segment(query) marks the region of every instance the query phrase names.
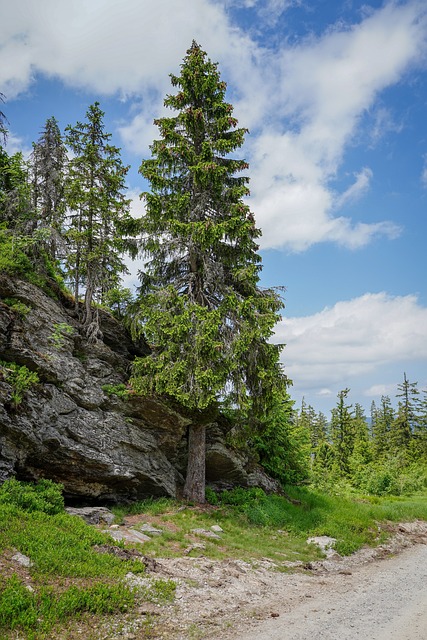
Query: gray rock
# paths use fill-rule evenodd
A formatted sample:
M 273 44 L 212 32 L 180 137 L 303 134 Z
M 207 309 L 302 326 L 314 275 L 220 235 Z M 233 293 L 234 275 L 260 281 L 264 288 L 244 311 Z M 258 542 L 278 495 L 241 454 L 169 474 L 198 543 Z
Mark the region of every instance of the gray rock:
M 33 564 L 29 557 L 19 552 L 12 556 L 12 560 L 13 560 L 22 566 L 23 566 L 28 568 L 32 566 Z
M 91 504 L 105 504 L 138 500 L 150 496 L 176 496 L 183 482 L 186 464 L 187 430 L 191 420 L 158 398 L 130 397 L 127 401 L 106 393 L 102 387 L 127 383 L 132 359 L 150 352 L 143 340 L 135 344 L 122 326 L 108 313 L 100 311 L 103 342 L 88 344 L 71 303 L 58 292 L 59 300 L 54 300 L 32 284 L 0 273 L 0 360 L 14 362 L 38 373 L 40 383 L 26 391 L 22 403 L 16 408 L 11 401 L 13 389 L 0 372 L 0 483 L 12 476 L 25 480 L 48 478 L 63 484 L 65 497 Z M 209 483 L 269 487 L 272 482 L 259 470 L 249 469 L 246 458 L 225 448 L 222 428 L 214 424 L 209 426 L 206 462 L 206 476 Z M 32 310 L 23 317 L 1 301 L 6 298 L 13 298 L 25 304 Z
M 146 535 L 153 536 L 158 536 L 163 534 L 163 531 L 154 527 L 147 523 L 145 523 L 139 527 L 140 531 L 144 532 Z
M 85 520 L 85 522 L 92 525 L 96 525 L 102 523 L 110 525 L 113 523 L 115 517 L 113 513 L 108 509 L 104 507 L 86 507 L 80 508 L 66 507 L 66 511 L 71 515 L 80 517 Z
M 191 532 L 199 536 L 207 538 L 219 540 L 221 539 L 219 535 L 213 531 L 199 528 L 198 528 L 190 530 L 193 531 Z
M 121 530 L 104 530 L 104 533 L 108 533 L 111 537 L 117 541 L 120 541 L 134 543 L 143 543 L 151 540 L 151 538 L 143 533 L 139 532 L 134 529 L 125 529 Z

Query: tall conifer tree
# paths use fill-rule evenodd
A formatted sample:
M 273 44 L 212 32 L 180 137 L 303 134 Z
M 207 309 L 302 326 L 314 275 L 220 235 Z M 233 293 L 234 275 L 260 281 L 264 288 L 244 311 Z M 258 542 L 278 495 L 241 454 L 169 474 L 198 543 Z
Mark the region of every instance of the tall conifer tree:
M 353 451 L 355 437 L 354 428 L 352 405 L 346 405 L 346 400 L 350 390 L 344 389 L 338 393 L 338 401 L 336 406 L 332 411 L 330 427 L 330 433 L 336 461 L 340 470 L 346 474 L 349 470 L 349 459 Z
M 70 210 L 70 222 L 68 234 L 71 251 L 68 257 L 68 269 L 73 282 L 77 306 L 80 286 L 85 289 L 85 302 L 83 322 L 86 327 L 89 338 L 95 338 L 99 331 L 97 316 L 93 311 L 92 301 L 102 302 L 106 292 L 120 283 L 120 276 L 128 271 L 123 256 L 125 251 L 133 252 L 133 242 L 127 238 L 127 232 L 133 224 L 129 212 L 129 201 L 124 196 L 125 179 L 128 169 L 122 162 L 119 149 L 109 143 L 112 134 L 106 133 L 103 120 L 104 114 L 97 101 L 86 112 L 86 122 L 67 127 L 67 136 L 66 141 L 74 155 L 69 165 L 66 193 L 67 203 Z
M 280 347 L 269 343 L 282 303 L 278 292 L 259 288 L 260 259 L 256 240 L 260 235 L 248 206 L 242 200 L 248 193 L 248 178 L 237 174 L 249 167 L 244 160 L 230 157 L 243 143 L 246 130 L 237 126 L 232 107 L 225 99 L 226 84 L 221 80 L 216 64 L 212 63 L 198 44 L 194 41 L 184 59 L 179 76 L 171 75 L 171 82 L 178 92 L 165 98 L 165 105 L 174 111 L 173 115 L 155 120 L 161 136 L 151 144 L 152 157 L 142 162 L 140 172 L 151 184 L 151 193 L 145 193 L 146 213 L 142 219 L 143 251 L 148 261 L 141 279 L 138 320 L 152 347 L 151 356 L 135 361 L 133 383 L 140 392 L 165 394 L 177 400 L 192 413 L 194 420 L 189 430 L 188 463 L 184 497 L 203 503 L 205 488 L 205 446 L 206 424 L 211 421 L 220 402 L 251 410 L 252 416 L 261 415 L 285 385 L 279 362 Z
M 67 153 L 56 118 L 52 117 L 47 120 L 37 143 L 33 143 L 33 151 L 30 159 L 32 178 L 32 187 L 33 209 L 35 216 L 35 227 L 45 229 L 47 233 L 46 249 L 49 255 L 54 261 L 57 257 L 58 247 L 63 244 L 65 209 L 65 176 L 67 161 Z

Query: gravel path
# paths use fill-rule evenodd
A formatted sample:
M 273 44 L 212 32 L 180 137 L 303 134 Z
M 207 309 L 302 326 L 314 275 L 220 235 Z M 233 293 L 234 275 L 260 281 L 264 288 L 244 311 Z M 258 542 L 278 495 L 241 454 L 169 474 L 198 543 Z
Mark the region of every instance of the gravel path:
M 353 568 L 351 573 L 325 577 L 306 591 L 304 600 L 291 607 L 285 605 L 283 610 L 276 604 L 278 616 L 261 622 L 249 632 L 234 636 L 236 640 L 309 640 L 427 640 L 427 545 L 419 544 L 402 552 L 398 556 Z
M 330 555 L 324 559 L 306 564 L 301 562 L 293 563 L 291 573 L 281 571 L 281 566 L 266 558 L 253 563 L 240 560 L 215 560 L 204 557 L 159 558 L 153 565 L 151 577 L 173 579 L 176 584 L 176 597 L 173 603 L 163 606 L 144 604 L 136 618 L 133 614 L 125 624 L 120 620 L 120 632 L 111 629 L 99 638 L 124 638 L 132 640 L 142 637 L 140 633 L 149 615 L 155 623 L 150 637 L 163 640 L 427 640 L 427 521 L 416 521 L 408 523 L 382 525 L 392 535 L 385 543 L 374 548 L 363 548 L 349 556 Z

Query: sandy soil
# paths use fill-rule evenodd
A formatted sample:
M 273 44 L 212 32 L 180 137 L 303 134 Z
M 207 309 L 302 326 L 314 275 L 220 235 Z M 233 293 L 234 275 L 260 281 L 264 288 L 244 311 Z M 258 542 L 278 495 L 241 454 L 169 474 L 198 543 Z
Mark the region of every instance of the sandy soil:
M 342 558 L 336 554 L 328 559 L 293 568 L 292 573 L 286 573 L 267 559 L 254 565 L 249 562 L 231 560 L 218 562 L 203 558 L 189 558 L 159 559 L 155 572 L 160 577 L 173 578 L 177 584 L 176 600 L 173 605 L 148 608 L 141 612 L 140 623 L 147 615 L 154 616 L 157 622 L 153 638 L 172 640 L 210 639 L 225 640 L 338 640 L 427 640 L 427 522 L 418 522 L 397 525 L 389 542 L 375 549 L 363 549 L 349 557 Z M 130 640 L 138 637 L 138 619 L 119 635 Z

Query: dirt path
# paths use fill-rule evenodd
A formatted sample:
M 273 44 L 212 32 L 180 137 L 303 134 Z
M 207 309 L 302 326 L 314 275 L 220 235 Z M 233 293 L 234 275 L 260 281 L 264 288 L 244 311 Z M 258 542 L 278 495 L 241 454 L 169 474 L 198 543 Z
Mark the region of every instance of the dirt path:
M 178 583 L 175 604 L 157 611 L 157 625 L 153 637 L 168 640 L 210 639 L 223 640 L 347 640 L 427 640 L 427 522 L 418 522 L 395 526 L 393 537 L 385 544 L 375 549 L 364 549 L 349 557 L 337 556 L 297 568 L 293 573 L 277 572 L 277 566 L 267 559 L 255 565 L 241 561 L 231 560 L 218 562 L 204 558 L 186 558 L 159 559 L 159 577 L 171 577 Z M 130 638 L 138 638 L 131 631 Z
M 285 598 L 283 604 L 276 603 L 279 617 L 260 623 L 249 632 L 234 636 L 235 640 L 316 640 L 419 640 L 427 640 L 427 545 L 419 545 L 404 551 L 398 556 L 356 568 L 350 575 L 329 576 L 306 588 L 305 600 L 291 607 Z
M 172 579 L 176 585 L 175 601 L 168 605 L 144 602 L 139 609 L 102 626 L 93 637 L 107 639 L 137 640 L 145 635 L 146 624 L 150 627 L 150 639 L 162 640 L 427 640 L 427 521 L 416 521 L 384 527 L 392 534 L 386 543 L 375 548 L 365 548 L 347 557 L 333 555 L 322 560 L 306 564 L 295 562 L 291 568 L 265 559 L 256 562 L 230 559 L 218 561 L 203 557 L 184 556 L 151 560 L 145 576 L 127 575 L 131 585 L 146 587 L 154 578 Z

